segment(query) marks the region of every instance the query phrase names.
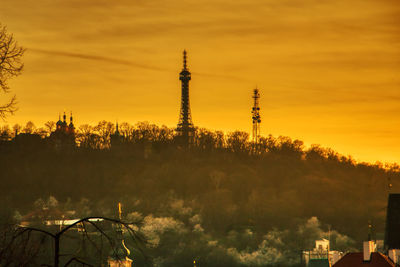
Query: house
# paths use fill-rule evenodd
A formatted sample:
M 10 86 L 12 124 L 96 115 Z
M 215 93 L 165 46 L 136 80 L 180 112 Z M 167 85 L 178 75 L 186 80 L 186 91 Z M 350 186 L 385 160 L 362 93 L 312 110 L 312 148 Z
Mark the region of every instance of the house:
M 376 247 L 375 242 L 371 241 L 365 241 L 363 244 L 363 252 L 356 252 L 348 253 L 344 256 L 337 262 L 332 267 L 396 267 L 395 263 L 387 256 L 379 252 L 376 252 Z

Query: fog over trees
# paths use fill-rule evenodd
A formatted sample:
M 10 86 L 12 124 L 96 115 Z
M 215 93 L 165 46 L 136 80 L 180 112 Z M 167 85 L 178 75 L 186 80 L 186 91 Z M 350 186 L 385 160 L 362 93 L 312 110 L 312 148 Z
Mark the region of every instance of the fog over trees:
M 173 129 L 144 122 L 133 125 L 126 123 L 119 123 L 120 142 L 112 144 L 111 136 L 115 131 L 115 124 L 103 120 L 94 126 L 82 125 L 76 129 L 77 147 L 54 148 L 45 139 L 55 127 L 51 121 L 38 128 L 30 121 L 24 126 L 2 126 L 0 133 L 1 202 L 6 204 L 2 211 L 3 217 L 15 222 L 26 219 L 26 214 L 42 211 L 40 216 L 47 219 L 61 214 L 67 218 L 81 218 L 87 216 L 99 216 L 112 217 L 115 212 L 116 203 L 122 202 L 124 207 L 124 219 L 142 221 L 138 229 L 148 240 L 147 252 L 155 266 L 192 266 L 194 258 L 206 266 L 291 266 L 299 263 L 300 250 L 313 248 L 314 240 L 320 238 L 331 238 L 331 248 L 346 251 L 360 248 L 368 233 L 368 222 L 373 223 L 373 236 L 379 239 L 384 231 L 387 195 L 389 191 L 395 192 L 400 190 L 399 166 L 395 164 L 379 164 L 357 163 L 351 157 L 341 155 L 330 149 L 314 145 L 306 149 L 302 141 L 285 137 L 261 136 L 259 146 L 255 148 L 249 140 L 248 133 L 238 131 L 226 134 L 220 131 L 197 129 L 193 144 L 189 147 L 182 147 L 178 142 Z M 38 137 L 23 141 L 13 140 L 15 129 Z M 144 263 L 134 244 L 127 244 L 132 246 L 135 267 Z

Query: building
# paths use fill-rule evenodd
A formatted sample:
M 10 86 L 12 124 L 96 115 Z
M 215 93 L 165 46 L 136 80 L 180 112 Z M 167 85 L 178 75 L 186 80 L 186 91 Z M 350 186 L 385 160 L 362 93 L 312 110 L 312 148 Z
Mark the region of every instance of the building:
M 400 194 L 390 194 L 388 198 L 387 215 L 386 219 L 385 236 L 385 249 L 389 250 L 396 249 L 400 249 Z
M 74 147 L 76 146 L 75 137 L 75 127 L 73 123 L 73 118 L 71 112 L 70 118 L 70 122 L 71 123 L 67 124 L 65 111 L 63 117 L 63 121 L 62 122 L 60 117 L 56 124 L 56 128 L 54 132 L 52 132 L 48 138 L 48 141 L 51 146 L 57 149 L 67 148 Z
M 332 267 L 356 267 L 361 266 L 365 267 L 369 266 L 378 267 L 390 267 L 399 266 L 400 260 L 400 194 L 389 194 L 387 212 L 385 235 L 384 248 L 385 254 L 377 251 L 377 247 L 379 247 L 379 243 L 370 240 L 372 238 L 370 233 L 368 237 L 368 241 L 363 242 L 363 252 L 348 253 L 336 263 Z
M 116 129 L 114 133 L 110 135 L 110 142 L 111 148 L 115 148 L 120 146 L 123 142 L 125 139 L 125 138 L 119 131 L 119 126 L 117 121 L 116 125 Z
M 116 245 L 111 251 L 108 260 L 108 266 L 111 267 L 131 267 L 132 265 L 132 261 L 129 257 L 130 253 L 130 251 L 126 246 L 123 237 L 123 231 L 122 227 L 119 223 L 116 227 L 117 237 L 117 241 Z M 122 218 L 122 208 L 121 203 L 118 203 L 118 207 L 119 219 L 120 221 Z
M 108 266 L 111 267 L 131 267 L 132 265 L 132 261 L 129 257 L 130 253 L 130 251 L 126 246 L 124 242 L 122 230 L 120 226 L 119 226 L 117 230 L 117 244 L 116 246 L 111 252 L 108 259 Z
M 311 259 L 308 264 L 308 267 L 331 267 L 329 260 L 330 259 Z
M 363 252 L 358 252 L 348 253 L 340 259 L 337 263 L 332 266 L 335 267 L 392 267 L 396 266 L 394 262 L 387 256 L 379 252 L 375 251 L 376 247 L 375 242 L 371 241 L 366 241 L 363 245 Z
M 336 263 L 343 255 L 343 253 L 338 251 L 334 251 L 330 250 L 330 241 L 326 239 L 322 239 L 320 240 L 316 240 L 315 243 L 315 247 L 313 250 L 309 251 L 303 251 L 302 256 L 302 260 L 305 264 L 305 266 L 310 267 L 320 267 L 325 266 L 329 267 Z

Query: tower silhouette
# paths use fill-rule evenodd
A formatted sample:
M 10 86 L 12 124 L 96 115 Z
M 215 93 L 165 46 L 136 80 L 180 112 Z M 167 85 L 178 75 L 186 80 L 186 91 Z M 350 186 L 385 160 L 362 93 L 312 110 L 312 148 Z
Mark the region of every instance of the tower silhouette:
M 179 120 L 177 127 L 177 131 L 181 138 L 182 143 L 186 145 L 190 144 L 192 141 L 194 133 L 194 128 L 191 116 L 189 97 L 189 82 L 191 79 L 191 74 L 187 67 L 187 53 L 185 49 L 183 52 L 183 68 L 180 73 L 179 78 L 181 81 L 181 106 Z
M 252 133 L 253 143 L 256 151 L 256 149 L 259 141 L 260 133 L 260 128 L 261 120 L 259 102 L 260 94 L 258 89 L 257 88 L 253 90 L 253 94 L 254 104 L 252 110 L 252 115 L 253 131 Z

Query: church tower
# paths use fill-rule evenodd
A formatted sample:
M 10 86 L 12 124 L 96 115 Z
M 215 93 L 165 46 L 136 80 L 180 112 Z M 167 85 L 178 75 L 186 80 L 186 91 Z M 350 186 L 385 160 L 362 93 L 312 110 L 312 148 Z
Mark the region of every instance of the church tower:
M 184 145 L 188 145 L 192 142 L 194 134 L 194 128 L 191 116 L 189 97 L 189 82 L 191 79 L 191 74 L 187 66 L 187 53 L 185 49 L 183 52 L 183 68 L 180 73 L 179 78 L 181 82 L 181 106 L 180 113 L 179 122 L 177 126 L 177 131 Z
M 116 226 L 117 238 L 117 242 L 116 247 L 113 248 L 109 256 L 108 261 L 108 267 L 131 267 L 132 265 L 132 261 L 129 257 L 130 253 L 130 251 L 126 246 L 123 237 L 123 233 L 122 226 L 118 224 Z M 121 203 L 118 203 L 119 218 L 120 222 L 122 218 L 122 210 Z
M 119 126 L 117 121 L 116 123 L 116 129 L 114 133 L 110 135 L 110 142 L 111 148 L 115 148 L 120 146 L 124 140 L 124 136 L 121 135 L 119 131 Z
M 73 122 L 72 111 L 70 114 L 70 123 L 68 127 L 69 133 L 71 134 L 75 134 L 75 128 Z

